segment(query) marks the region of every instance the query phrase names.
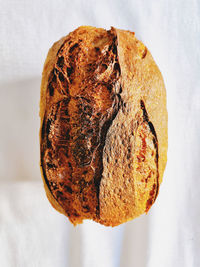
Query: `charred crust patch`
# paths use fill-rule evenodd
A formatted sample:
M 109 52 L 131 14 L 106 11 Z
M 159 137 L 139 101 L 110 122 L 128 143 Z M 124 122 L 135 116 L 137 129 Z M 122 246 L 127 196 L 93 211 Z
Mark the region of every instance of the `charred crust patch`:
M 56 165 L 51 163 L 47 162 L 47 166 L 49 169 L 54 168 L 56 168 Z
M 43 140 L 45 136 L 46 131 L 45 130 L 45 120 L 43 120 L 41 131 L 41 139 Z
M 65 78 L 62 72 L 59 72 L 58 76 L 60 81 L 63 82 L 65 81 Z
M 62 69 L 64 64 L 64 58 L 62 55 L 60 58 L 59 56 L 57 63 L 58 67 Z
M 49 79 L 48 87 L 49 95 L 52 97 L 54 95 L 54 91 L 55 89 L 54 88 L 56 87 L 57 77 L 56 78 L 55 70 L 53 69 L 50 74 Z
M 48 86 L 50 96 L 53 96 L 54 94 L 54 88 L 50 82 Z
M 67 67 L 67 74 L 69 78 L 72 74 L 74 70 L 73 71 L 73 67 Z
M 75 50 L 74 49 L 78 47 L 79 45 L 80 44 L 76 43 L 74 45 L 70 47 L 69 52 L 70 53 L 71 53 Z
M 64 185 L 64 190 L 69 193 L 72 194 L 72 192 L 73 192 L 71 187 L 67 185 Z

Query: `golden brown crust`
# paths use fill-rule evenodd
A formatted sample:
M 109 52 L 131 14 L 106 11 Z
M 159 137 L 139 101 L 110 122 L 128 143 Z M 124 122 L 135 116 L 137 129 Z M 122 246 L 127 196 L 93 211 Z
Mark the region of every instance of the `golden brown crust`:
M 92 219 L 105 225 L 114 226 L 132 219 L 149 210 L 156 198 L 165 168 L 167 153 L 167 118 L 165 89 L 162 77 L 150 53 L 144 45 L 136 39 L 133 33 L 112 28 L 110 31 L 86 26 L 79 28 L 53 45 L 48 54 L 44 67 L 41 88 L 40 114 L 41 120 L 40 138 L 41 146 L 41 171 L 47 196 L 53 206 L 60 212 L 68 216 L 73 224 L 81 223 L 83 219 Z
M 159 186 L 162 180 L 164 169 L 166 164 L 167 152 L 167 125 L 166 94 L 162 76 L 149 51 L 141 42 L 136 39 L 134 33 L 116 29 L 118 44 L 118 55 L 121 72 L 121 78 L 122 90 L 121 97 L 123 105 L 109 130 L 104 151 L 104 169 L 101 181 L 100 192 L 100 219 L 103 224 L 115 226 L 140 215 L 148 210 L 154 202 L 159 190 Z

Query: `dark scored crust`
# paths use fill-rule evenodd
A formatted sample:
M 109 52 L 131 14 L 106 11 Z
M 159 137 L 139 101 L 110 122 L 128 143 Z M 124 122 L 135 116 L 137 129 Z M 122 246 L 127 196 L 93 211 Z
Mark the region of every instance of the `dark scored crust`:
M 102 160 L 102 155 L 107 131 L 118 110 L 119 100 L 117 93 L 120 70 L 116 53 L 116 36 L 110 31 L 103 31 L 94 34 L 90 44 L 86 43 L 89 48 L 87 52 L 85 41 L 86 37 L 83 32 L 82 38 L 70 38 L 63 43 L 57 54 L 58 55 L 56 64 L 50 74 L 47 90 L 47 105 L 49 105 L 45 113 L 42 129 L 41 140 L 42 145 L 41 152 L 42 168 L 46 183 L 52 194 L 57 201 L 62 207 L 73 223 L 88 218 L 97 218 L 99 211 L 99 185 L 103 169 Z M 61 94 L 64 98 L 57 102 L 50 104 L 55 94 Z M 86 63 L 83 57 L 87 58 Z
M 83 219 L 92 219 L 105 225 L 115 226 L 147 212 L 156 199 L 166 162 L 167 140 L 167 118 L 165 92 L 163 81 L 159 71 L 146 47 L 136 39 L 133 33 L 112 29 L 108 31 L 91 27 L 80 27 L 55 44 L 49 52 L 44 68 L 41 89 L 41 102 L 40 106 L 41 126 L 40 136 L 41 144 L 41 169 L 48 198 L 55 208 L 69 217 L 70 221 L 74 224 L 81 223 Z M 159 125 L 160 119 L 158 110 L 160 111 L 163 123 Z M 139 67 L 143 64 L 143 77 Z M 156 104 L 148 100 L 152 97 Z M 153 72 L 153 78 L 148 73 Z

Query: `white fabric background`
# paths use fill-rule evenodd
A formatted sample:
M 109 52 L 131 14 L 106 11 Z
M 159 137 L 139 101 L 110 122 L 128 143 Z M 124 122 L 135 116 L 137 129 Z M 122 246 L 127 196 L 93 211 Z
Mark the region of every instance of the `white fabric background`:
M 200 267 L 200 207 L 199 203 L 200 193 L 200 1 L 196 0 L 177 1 L 171 0 L 150 1 L 140 0 L 87 1 L 75 0 L 42 0 L 29 1 L 25 0 L 0 0 L 0 112 L 1 116 L 0 129 L 0 265 L 4 267 L 48 266 L 87 267 L 93 266 L 102 267 Z M 91 221 L 86 221 L 81 225 L 74 228 L 65 217 L 54 210 L 50 205 L 45 195 L 39 171 L 39 142 L 38 138 L 39 124 L 39 99 L 41 74 L 47 51 L 53 43 L 80 25 L 91 25 L 108 29 L 112 26 L 137 32 L 136 36 L 145 43 L 150 50 L 163 75 L 167 91 L 167 101 L 169 117 L 169 139 L 168 162 L 160 192 L 155 204 L 148 214 L 115 228 L 104 227 Z

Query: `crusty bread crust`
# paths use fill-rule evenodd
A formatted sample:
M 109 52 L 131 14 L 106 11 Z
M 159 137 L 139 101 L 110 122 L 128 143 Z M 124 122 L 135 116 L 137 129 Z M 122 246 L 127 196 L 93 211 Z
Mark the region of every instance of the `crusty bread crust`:
M 117 34 L 118 46 L 118 55 L 121 72 L 121 77 L 122 91 L 121 96 L 123 105 L 109 130 L 107 137 L 107 141 L 104 150 L 104 169 L 101 181 L 100 192 L 100 221 L 104 224 L 114 226 L 135 218 L 144 213 L 147 212 L 156 199 L 167 160 L 167 125 L 166 92 L 162 76 L 148 49 L 141 42 L 137 40 L 134 33 L 115 29 Z M 138 136 L 145 132 L 145 127 L 148 128 L 148 124 L 153 125 L 153 129 L 146 129 L 146 134 L 142 140 L 144 148 L 140 147 L 140 141 Z M 154 137 L 158 140 L 155 140 L 158 151 L 156 149 L 150 149 L 150 146 L 155 146 L 152 142 L 148 144 L 149 140 L 153 140 Z M 150 172 L 156 171 L 155 161 L 157 152 L 158 160 L 157 164 L 158 170 L 156 175 Z M 145 108 L 147 123 L 142 119 L 144 112 L 143 108 Z M 145 147 L 149 146 L 149 151 L 142 151 Z M 142 153 L 137 154 L 138 147 Z M 154 153 L 154 157 L 148 153 Z M 135 160 L 136 155 L 140 159 Z M 139 123 L 139 127 L 134 124 Z
M 64 42 L 66 38 L 67 37 L 63 37 L 63 38 L 56 42 L 54 44 L 49 50 L 47 57 L 45 61 L 42 76 L 41 86 L 40 95 L 40 131 L 39 136 L 40 140 L 40 144 L 42 144 L 42 137 L 41 133 L 42 131 L 42 127 L 44 119 L 46 107 L 46 97 L 48 85 L 48 80 L 50 73 L 52 70 L 54 66 L 56 59 L 57 52 L 60 47 Z M 42 159 L 40 154 L 40 168 L 44 186 L 46 193 L 48 199 L 54 208 L 61 213 L 66 214 L 63 208 L 59 205 L 57 201 L 53 196 L 49 189 L 45 180 L 44 173 L 44 171 L 42 167 Z
M 67 216 L 74 225 L 81 223 L 83 219 L 92 219 L 107 226 L 115 226 L 132 219 L 148 211 L 156 199 L 164 171 L 167 159 L 167 124 L 166 93 L 162 76 L 148 49 L 139 41 L 135 37 L 134 33 L 113 28 L 109 31 L 83 25 L 53 45 L 48 54 L 44 66 L 41 87 L 40 112 L 41 123 L 40 132 L 41 162 L 41 172 L 47 197 L 54 208 Z

